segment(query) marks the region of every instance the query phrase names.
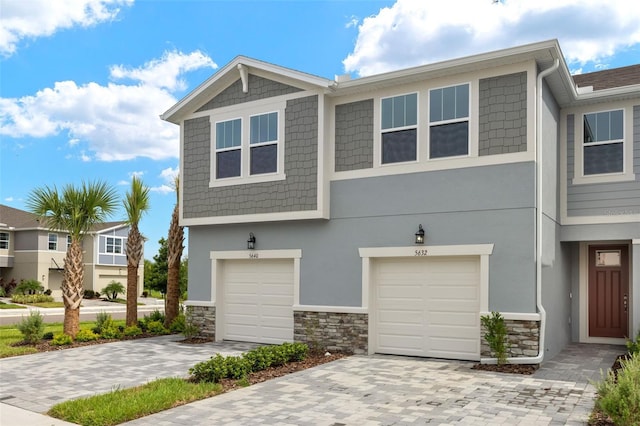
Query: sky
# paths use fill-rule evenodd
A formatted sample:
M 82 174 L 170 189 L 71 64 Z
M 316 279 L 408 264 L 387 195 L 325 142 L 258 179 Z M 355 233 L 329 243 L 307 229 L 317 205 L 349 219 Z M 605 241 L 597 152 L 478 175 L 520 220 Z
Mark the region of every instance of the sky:
M 151 189 L 151 208 L 139 226 L 146 238 L 145 259 L 152 259 L 158 249 L 158 240 L 167 234 L 176 195 L 171 185 L 179 169 L 179 127 L 161 120 L 160 115 L 239 54 L 329 79 L 349 73 L 353 78 L 551 39 L 558 39 L 571 73 L 583 73 L 640 63 L 640 10 L 635 0 L 376 0 L 278 1 L 164 0 L 0 0 L 0 203 L 22 209 L 31 191 L 36 187 L 76 185 L 84 181 L 103 181 L 114 187 L 122 198 L 136 175 Z M 110 220 L 125 220 L 122 207 Z

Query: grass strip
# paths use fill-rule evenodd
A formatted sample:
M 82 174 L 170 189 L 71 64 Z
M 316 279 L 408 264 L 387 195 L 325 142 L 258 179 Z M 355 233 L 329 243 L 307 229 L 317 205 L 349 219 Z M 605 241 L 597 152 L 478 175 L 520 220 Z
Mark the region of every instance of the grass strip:
M 18 305 L 11 303 L 0 302 L 0 309 L 27 309 L 27 307 L 26 306 Z
M 56 405 L 49 410 L 48 414 L 53 417 L 85 426 L 104 426 L 115 425 L 215 395 L 222 392 L 222 385 L 212 383 L 192 383 L 180 378 L 167 378 L 156 380 L 135 388 L 117 389 L 108 393 L 64 402 Z

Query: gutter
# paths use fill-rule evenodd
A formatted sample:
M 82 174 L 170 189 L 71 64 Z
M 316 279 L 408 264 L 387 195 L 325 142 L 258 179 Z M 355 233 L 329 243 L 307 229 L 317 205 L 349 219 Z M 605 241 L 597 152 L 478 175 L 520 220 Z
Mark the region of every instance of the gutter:
M 536 305 L 540 318 L 539 345 L 538 355 L 534 357 L 517 357 L 507 358 L 507 362 L 513 364 L 540 364 L 544 358 L 545 344 L 545 336 L 546 312 L 542 304 L 542 220 L 543 216 L 542 207 L 542 121 L 542 82 L 544 78 L 558 69 L 560 62 L 556 57 L 553 65 L 539 73 L 537 77 L 536 110 L 536 134 L 535 138 L 536 148 L 536 203 L 537 207 L 536 216 Z M 497 358 L 482 358 L 481 363 L 493 364 L 497 363 Z

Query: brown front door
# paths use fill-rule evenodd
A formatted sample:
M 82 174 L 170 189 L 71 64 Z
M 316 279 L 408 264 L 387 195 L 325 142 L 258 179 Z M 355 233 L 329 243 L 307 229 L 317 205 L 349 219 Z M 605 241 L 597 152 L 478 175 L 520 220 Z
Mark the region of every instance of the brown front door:
M 621 338 L 628 337 L 629 272 L 628 263 L 628 246 L 624 245 L 589 246 L 589 336 L 596 337 L 604 337 Z

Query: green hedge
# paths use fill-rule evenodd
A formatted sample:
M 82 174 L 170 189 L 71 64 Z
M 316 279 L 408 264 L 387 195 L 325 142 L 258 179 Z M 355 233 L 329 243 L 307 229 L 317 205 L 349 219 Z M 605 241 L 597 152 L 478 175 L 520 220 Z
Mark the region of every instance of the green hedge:
M 249 373 L 263 370 L 273 366 L 283 365 L 289 362 L 300 361 L 305 359 L 308 353 L 308 345 L 301 343 L 284 343 L 280 345 L 268 346 L 262 346 L 249 351 L 241 356 L 224 356 L 217 354 L 208 360 L 197 364 L 188 370 L 192 380 L 196 382 L 210 382 L 217 383 L 224 378 L 239 379 L 246 377 Z
M 53 302 L 54 298 L 51 296 L 43 294 L 32 294 L 22 295 L 16 294 L 12 296 L 11 300 L 13 303 L 26 304 Z

